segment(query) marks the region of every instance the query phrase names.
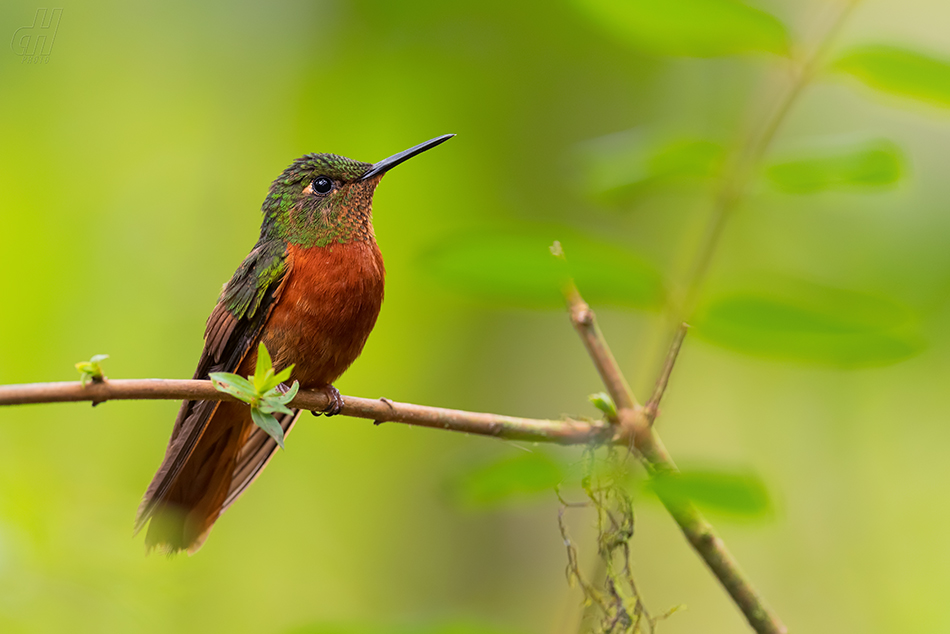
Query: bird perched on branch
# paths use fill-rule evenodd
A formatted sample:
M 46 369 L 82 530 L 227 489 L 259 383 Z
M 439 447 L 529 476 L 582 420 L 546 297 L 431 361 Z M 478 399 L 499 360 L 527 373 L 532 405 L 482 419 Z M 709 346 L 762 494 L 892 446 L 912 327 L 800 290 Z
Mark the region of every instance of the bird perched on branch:
M 296 160 L 273 182 L 262 207 L 264 217 L 259 240 L 223 290 L 206 326 L 204 347 L 194 378 L 207 379 L 212 372 L 231 372 L 247 376 L 254 371 L 260 341 L 272 354 L 275 371 L 294 365 L 292 377 L 305 389 L 326 389 L 330 400 L 326 415 L 338 414 L 344 402 L 333 384 L 361 352 L 378 316 L 384 293 L 384 266 L 372 227 L 372 197 L 386 171 L 452 137 L 445 134 L 371 165 L 332 154 L 308 154 Z M 202 546 L 216 520 L 250 485 L 268 463 L 278 446 L 274 439 L 254 424 L 247 404 L 228 401 L 183 401 L 162 463 L 149 486 L 137 514 L 136 533 L 149 523 L 145 546 L 170 553 L 185 550 L 192 554 Z M 276 416 L 285 433 L 289 432 L 301 412 Z

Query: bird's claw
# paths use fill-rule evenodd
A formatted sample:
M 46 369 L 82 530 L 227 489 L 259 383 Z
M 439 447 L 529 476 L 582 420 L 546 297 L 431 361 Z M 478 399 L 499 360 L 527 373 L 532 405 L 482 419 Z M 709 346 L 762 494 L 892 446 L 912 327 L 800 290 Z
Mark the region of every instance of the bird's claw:
M 329 400 L 329 403 L 325 409 L 321 412 L 311 412 L 315 415 L 319 415 L 321 413 L 327 416 L 334 416 L 340 413 L 344 405 L 344 401 L 339 391 L 332 385 L 329 385 L 324 388 L 326 392 Z

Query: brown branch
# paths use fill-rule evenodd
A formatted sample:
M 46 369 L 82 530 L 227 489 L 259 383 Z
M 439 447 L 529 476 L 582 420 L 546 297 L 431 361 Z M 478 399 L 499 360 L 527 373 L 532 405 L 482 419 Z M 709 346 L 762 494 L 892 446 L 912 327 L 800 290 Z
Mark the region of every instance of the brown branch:
M 619 405 L 620 429 L 603 421 L 592 421 L 531 419 L 430 407 L 381 399 L 369 399 L 345 396 L 342 414 L 372 420 L 377 424 L 388 421 L 508 439 L 566 444 L 585 444 L 593 442 L 633 442 L 650 471 L 676 471 L 675 465 L 650 425 L 643 426 L 645 409 L 637 403 L 596 322 L 594 314 L 575 289 L 569 297 L 572 321 L 585 343 L 614 401 Z M 141 380 L 103 380 L 83 386 L 80 382 L 41 383 L 0 386 L 0 406 L 40 403 L 91 401 L 94 405 L 111 400 L 237 400 L 215 389 L 211 381 L 145 379 Z M 692 505 L 660 496 L 662 500 L 690 542 L 730 594 L 758 633 L 785 633 L 784 626 L 769 612 L 759 596 L 744 577 L 723 543 L 715 534 L 711 526 Z M 319 412 L 328 405 L 328 397 L 321 391 L 301 391 L 289 406 Z M 630 436 L 624 431 L 631 428 L 637 431 Z
M 531 419 L 424 406 L 381 399 L 372 399 L 344 396 L 343 415 L 372 420 L 376 423 L 395 422 L 513 440 L 548 442 L 566 445 L 613 441 L 615 429 L 606 422 L 598 421 Z M 111 400 L 238 400 L 215 389 L 209 380 L 190 380 L 141 379 L 137 380 L 109 380 L 91 383 L 84 387 L 78 382 L 42 383 L 0 386 L 0 405 L 85 401 L 96 404 Z M 321 391 L 301 391 L 288 406 L 319 412 L 328 406 L 328 397 Z
M 572 322 L 580 335 L 611 396 L 617 405 L 621 439 L 626 439 L 637 451 L 649 473 L 678 472 L 676 466 L 653 427 L 646 407 L 639 405 L 596 323 L 594 314 L 573 284 L 565 286 L 565 295 Z M 679 526 L 688 541 L 723 586 L 740 609 L 754 631 L 760 634 L 785 634 L 788 629 L 768 607 L 742 571 L 722 540 L 717 536 L 712 526 L 692 504 L 677 497 L 657 491 L 661 501 Z M 650 403 L 657 405 L 664 391 L 685 334 L 685 328 L 681 327 L 673 341 L 667 360 Z
M 564 292 L 573 326 L 578 333 L 589 353 L 602 380 L 618 410 L 633 410 L 639 407 L 634 395 L 610 350 L 596 320 L 594 313 L 584 301 L 573 282 L 567 282 Z

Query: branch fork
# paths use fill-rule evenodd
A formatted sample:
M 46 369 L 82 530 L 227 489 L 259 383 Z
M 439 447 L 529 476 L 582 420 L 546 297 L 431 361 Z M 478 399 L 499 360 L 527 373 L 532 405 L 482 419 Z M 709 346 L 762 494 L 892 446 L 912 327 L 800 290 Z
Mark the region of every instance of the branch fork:
M 564 287 L 564 295 L 572 323 L 582 340 L 608 392 L 617 406 L 617 420 L 612 422 L 617 430 L 614 436 L 615 442 L 622 443 L 633 449 L 649 473 L 678 472 L 677 468 L 654 429 L 653 425 L 688 328 L 687 324 L 681 324 L 675 335 L 650 399 L 645 406 L 639 404 L 597 324 L 594 312 L 583 299 L 573 282 L 569 280 Z M 727 591 L 754 630 L 760 634 L 786 634 L 787 628 L 770 609 L 741 570 L 724 543 L 715 532 L 712 526 L 692 504 L 660 493 L 660 499 L 672 516 L 689 542 Z

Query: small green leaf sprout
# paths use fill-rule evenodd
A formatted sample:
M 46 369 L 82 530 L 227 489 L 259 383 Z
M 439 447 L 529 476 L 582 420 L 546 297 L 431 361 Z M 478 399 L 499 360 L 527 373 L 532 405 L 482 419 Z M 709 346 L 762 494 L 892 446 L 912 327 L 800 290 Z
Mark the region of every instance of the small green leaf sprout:
M 217 390 L 229 394 L 251 406 L 251 415 L 254 422 L 277 442 L 280 447 L 284 449 L 284 431 L 274 414 L 279 413 L 290 415 L 294 413 L 286 405 L 296 396 L 300 385 L 296 380 L 288 390 L 282 391 L 281 384 L 290 378 L 294 366 L 292 365 L 275 374 L 270 355 L 262 341 L 258 351 L 255 373 L 245 378 L 237 374 L 222 372 L 211 373 L 209 377 Z
M 96 383 L 104 381 L 106 379 L 101 366 L 101 362 L 108 358 L 110 355 L 103 354 L 93 355 L 89 361 L 76 362 L 75 366 L 80 375 L 80 380 L 84 388 L 90 382 Z
M 610 421 L 615 421 L 617 418 L 617 412 L 615 403 L 607 393 L 603 392 L 598 392 L 588 396 L 588 400 L 599 410 L 603 413 L 606 419 Z

